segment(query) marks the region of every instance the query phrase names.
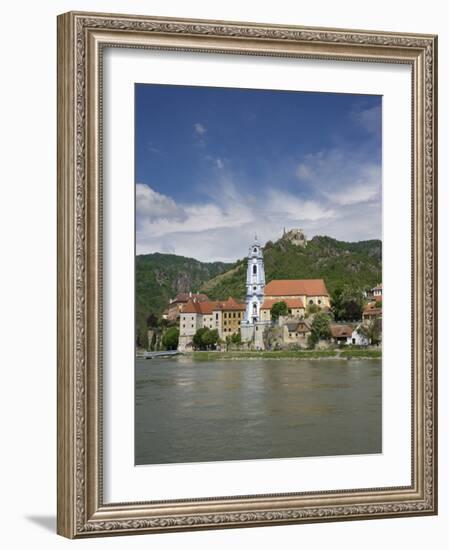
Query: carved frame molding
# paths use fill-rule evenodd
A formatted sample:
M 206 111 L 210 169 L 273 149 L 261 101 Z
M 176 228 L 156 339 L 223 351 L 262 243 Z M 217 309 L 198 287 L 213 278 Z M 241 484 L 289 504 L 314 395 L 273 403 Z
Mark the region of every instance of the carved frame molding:
M 99 535 L 231 527 L 432 514 L 437 513 L 436 360 L 437 343 L 436 232 L 436 64 L 437 36 L 209 21 L 71 12 L 58 17 L 58 533 L 71 538 Z M 150 48 L 242 55 L 267 55 L 366 62 L 405 63 L 412 66 L 412 159 L 413 164 L 412 235 L 413 323 L 412 348 L 412 486 L 312 493 L 226 497 L 158 502 L 104 504 L 102 498 L 102 357 L 101 346 L 102 324 L 102 188 L 101 129 L 102 52 L 104 47 Z

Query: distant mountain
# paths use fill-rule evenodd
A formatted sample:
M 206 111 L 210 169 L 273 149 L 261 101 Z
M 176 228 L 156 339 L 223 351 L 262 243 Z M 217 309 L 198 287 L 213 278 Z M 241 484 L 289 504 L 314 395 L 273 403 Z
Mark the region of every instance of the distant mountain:
M 382 244 L 380 240 L 374 240 L 355 242 L 344 242 L 325 236 L 315 236 L 305 245 L 298 242 L 298 234 L 289 232 L 275 242 L 268 241 L 264 248 L 265 273 L 267 282 L 273 279 L 323 278 L 330 293 L 337 287 L 346 283 L 350 283 L 361 288 L 370 288 L 382 280 Z M 212 299 L 225 299 L 231 296 L 240 299 L 245 298 L 246 258 L 233 263 L 214 262 L 206 263 L 194 259 L 168 254 L 155 253 L 136 256 L 136 326 L 143 339 L 146 332 L 146 320 L 152 314 L 159 318 L 170 300 L 179 292 L 204 292 Z

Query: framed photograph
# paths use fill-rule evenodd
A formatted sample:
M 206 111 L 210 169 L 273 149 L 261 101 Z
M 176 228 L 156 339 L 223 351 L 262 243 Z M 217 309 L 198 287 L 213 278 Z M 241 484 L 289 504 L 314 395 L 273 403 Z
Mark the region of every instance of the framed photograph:
M 437 350 L 436 127 L 436 36 L 428 35 L 72 12 L 58 17 L 58 533 L 69 538 L 156 532 L 437 514 L 436 354 Z

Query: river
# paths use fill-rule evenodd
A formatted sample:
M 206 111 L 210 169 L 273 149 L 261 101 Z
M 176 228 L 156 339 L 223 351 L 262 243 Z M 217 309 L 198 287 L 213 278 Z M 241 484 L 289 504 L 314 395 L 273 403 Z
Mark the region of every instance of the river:
M 181 463 L 213 461 L 380 453 L 382 449 L 381 360 L 365 359 L 338 360 L 334 359 L 304 360 L 272 359 L 197 361 L 185 356 L 174 358 L 136 359 L 135 412 L 135 464 Z

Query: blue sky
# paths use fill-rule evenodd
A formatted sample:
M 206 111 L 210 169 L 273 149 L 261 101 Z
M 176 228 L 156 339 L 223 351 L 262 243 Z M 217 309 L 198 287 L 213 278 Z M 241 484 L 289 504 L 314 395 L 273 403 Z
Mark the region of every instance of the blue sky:
M 136 248 L 138 254 L 158 251 L 183 255 L 206 261 L 233 261 L 246 255 L 248 243 L 256 233 L 262 242 L 279 238 L 284 228 L 301 227 L 309 238 L 316 234 L 327 235 L 343 240 L 354 241 L 381 237 L 381 96 L 137 84 L 135 89 L 136 201 Z

